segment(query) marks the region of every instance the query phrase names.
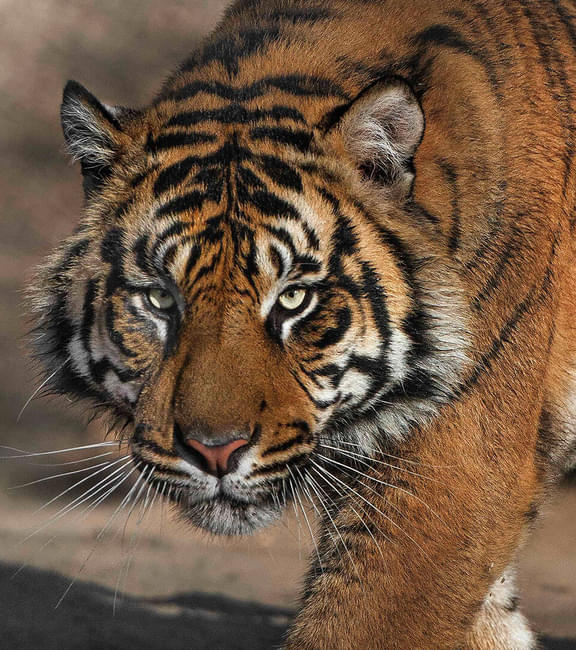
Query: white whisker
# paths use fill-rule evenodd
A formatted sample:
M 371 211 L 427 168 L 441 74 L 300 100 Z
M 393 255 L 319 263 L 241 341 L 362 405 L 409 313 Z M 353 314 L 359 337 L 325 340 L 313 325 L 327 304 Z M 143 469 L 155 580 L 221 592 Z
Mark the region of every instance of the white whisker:
M 1 449 L 11 450 L 21 452 L 21 455 L 4 456 L 0 458 L 0 460 L 9 460 L 21 458 L 29 458 L 41 456 L 56 455 L 56 454 L 71 453 L 77 451 L 102 447 L 107 446 L 119 446 L 124 441 L 106 441 L 104 442 L 58 450 L 43 452 L 28 452 L 7 446 L 0 446 Z
M 321 571 L 324 572 L 324 570 L 319 551 L 314 535 L 312 528 L 309 521 L 297 489 L 298 485 L 296 480 L 291 470 L 290 466 L 286 466 L 295 485 L 293 489 L 293 495 L 298 501 L 300 509 L 303 515 L 314 547 Z
M 341 444 L 347 445 L 362 449 L 364 451 L 385 456 L 389 458 L 410 464 L 420 465 L 434 469 L 453 469 L 457 467 L 456 465 L 433 465 L 419 461 L 411 460 L 390 454 L 379 449 L 372 448 L 361 444 L 348 441 L 338 441 Z
M 389 463 L 375 458 L 337 447 L 320 443 L 320 446 L 329 449 L 339 452 L 346 456 L 350 456 L 359 459 L 364 459 L 367 461 L 386 466 L 424 479 L 429 481 L 438 482 L 438 480 L 404 468 Z
M 400 526 L 392 519 L 381 510 L 362 495 L 319 464 L 312 460 L 311 459 L 312 464 L 318 469 L 340 484 L 346 489 L 353 493 L 387 520 L 395 527 L 399 529 L 410 541 L 412 541 L 427 558 L 431 559 L 424 549 Z
M 359 579 L 361 579 L 360 574 L 358 570 L 351 553 L 346 543 L 327 506 L 324 502 L 316 488 L 312 482 L 307 483 L 311 486 L 319 500 L 319 501 L 327 515 L 342 544 Z M 335 545 L 336 549 L 338 549 L 337 543 Z
M 357 474 L 384 486 L 407 494 L 414 498 L 423 505 L 442 523 L 447 526 L 447 525 L 433 509 L 424 501 L 414 493 L 400 486 L 398 486 L 369 475 L 353 467 L 340 462 L 321 454 L 316 454 L 320 457 L 330 463 L 347 469 Z M 373 489 L 361 482 L 360 483 L 369 489 Z M 393 508 L 402 514 L 394 505 Z
M 60 509 L 57 513 L 50 518 L 46 523 L 17 543 L 17 546 L 20 546 L 44 530 L 83 503 L 94 495 L 94 490 L 103 483 L 107 485 L 97 490 L 104 489 L 110 484 L 114 475 L 124 470 L 132 461 L 130 460 L 117 469 L 94 486 L 90 487 L 88 491 L 77 497 L 69 504 Z M 35 514 L 39 512 L 59 497 L 56 497 L 37 510 Z M 68 492 L 71 488 L 65 491 Z
M 60 498 L 80 485 L 81 485 L 95 476 L 99 475 L 107 469 L 113 467 L 126 460 L 129 456 L 123 456 L 108 463 L 106 467 L 101 468 L 67 488 L 51 499 L 35 511 L 34 510 L 33 516 L 37 514 L 56 501 Z M 126 463 L 129 464 L 130 460 Z
M 7 487 L 8 490 L 13 490 L 20 489 L 38 484 L 44 482 L 64 477 L 86 472 L 102 467 L 108 467 L 112 465 L 113 461 L 105 461 L 105 462 L 94 465 L 87 467 L 46 477 L 41 478 L 30 482 L 14 486 Z
M 97 536 L 94 545 L 89 553 L 86 557 L 81 566 L 70 583 L 61 596 L 55 607 L 56 610 L 63 601 L 66 596 L 72 588 L 81 574 L 99 545 L 100 540 L 129 500 L 139 482 L 144 479 L 145 469 L 140 475 L 128 493 L 120 504 L 113 513 Z
M 24 412 L 27 407 L 31 402 L 38 394 L 51 380 L 70 360 L 72 356 L 68 356 L 60 366 L 47 377 L 44 380 L 29 397 L 21 409 L 16 419 L 17 424 L 19 422 Z

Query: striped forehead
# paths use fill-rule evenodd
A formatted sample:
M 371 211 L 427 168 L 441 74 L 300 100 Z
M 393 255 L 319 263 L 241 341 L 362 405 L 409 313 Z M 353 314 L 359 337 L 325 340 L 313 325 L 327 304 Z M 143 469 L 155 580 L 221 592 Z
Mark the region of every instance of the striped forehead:
M 135 191 L 135 198 L 145 203 L 147 216 L 129 220 L 146 242 L 139 249 L 146 254 L 152 253 L 155 265 L 186 271 L 186 248 L 192 252 L 218 244 L 231 249 L 235 257 L 254 257 L 257 248 L 257 263 L 268 271 L 281 259 L 284 266 L 294 266 L 306 252 L 319 251 L 326 226 L 317 209 L 305 195 L 308 173 L 306 166 L 312 145 L 312 132 L 301 128 L 303 121 L 297 110 L 279 106 L 268 109 L 249 109 L 230 103 L 222 108 L 180 112 L 164 121 L 162 129 L 148 133 L 146 144 L 148 172 L 142 174 Z M 292 126 L 256 126 L 258 119 L 278 122 L 288 118 Z

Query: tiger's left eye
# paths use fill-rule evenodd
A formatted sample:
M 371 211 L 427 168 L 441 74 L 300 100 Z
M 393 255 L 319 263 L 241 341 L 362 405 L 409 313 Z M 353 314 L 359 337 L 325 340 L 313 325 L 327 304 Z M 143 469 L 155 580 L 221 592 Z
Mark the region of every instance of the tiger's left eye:
M 155 309 L 162 311 L 169 311 L 175 306 L 176 302 L 174 297 L 171 293 L 160 288 L 152 288 L 147 291 L 147 296 L 150 303 Z
M 290 288 L 283 292 L 278 298 L 278 303 L 284 310 L 293 312 L 299 309 L 305 302 L 308 293 L 306 289 L 301 287 L 294 288 Z

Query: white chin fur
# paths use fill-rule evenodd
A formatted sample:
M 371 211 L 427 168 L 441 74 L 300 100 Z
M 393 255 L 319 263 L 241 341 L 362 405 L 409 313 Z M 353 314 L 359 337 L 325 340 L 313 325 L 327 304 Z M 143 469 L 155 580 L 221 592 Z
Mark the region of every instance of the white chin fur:
M 270 504 L 263 505 L 255 504 L 231 503 L 217 497 L 213 500 L 196 503 L 188 503 L 184 500 L 180 506 L 183 518 L 198 527 L 216 535 L 235 536 L 251 534 L 269 525 L 280 518 L 283 511 Z

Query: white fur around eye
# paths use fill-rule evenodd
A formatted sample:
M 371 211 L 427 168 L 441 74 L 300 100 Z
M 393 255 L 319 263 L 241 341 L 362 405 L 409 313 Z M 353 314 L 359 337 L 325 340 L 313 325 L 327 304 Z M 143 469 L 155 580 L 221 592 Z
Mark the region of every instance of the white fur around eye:
M 153 288 L 149 289 L 147 294 L 150 302 L 153 307 L 159 310 L 164 311 L 170 310 L 175 304 L 175 299 L 169 292 L 159 288 Z
M 278 302 L 282 308 L 288 311 L 293 311 L 299 308 L 303 303 L 306 297 L 306 289 L 302 288 L 291 288 L 283 292 L 278 298 Z

